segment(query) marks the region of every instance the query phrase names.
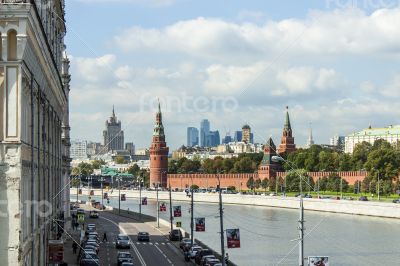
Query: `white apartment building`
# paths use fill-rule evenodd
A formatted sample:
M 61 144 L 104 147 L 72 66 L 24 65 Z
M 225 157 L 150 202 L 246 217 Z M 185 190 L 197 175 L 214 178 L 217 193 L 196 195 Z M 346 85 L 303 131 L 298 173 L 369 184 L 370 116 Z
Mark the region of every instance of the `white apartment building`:
M 88 152 L 87 145 L 87 141 L 83 140 L 73 140 L 75 141 L 71 141 L 70 153 L 70 157 L 73 159 L 84 159 L 88 158 Z
M 366 142 L 373 144 L 376 140 L 381 139 L 385 140 L 392 144 L 396 144 L 400 139 L 400 124 L 395 126 L 391 126 L 383 128 L 374 128 L 370 127 L 366 129 L 359 132 L 353 133 L 349 135 L 345 138 L 345 153 L 352 153 L 356 145 L 365 141 Z

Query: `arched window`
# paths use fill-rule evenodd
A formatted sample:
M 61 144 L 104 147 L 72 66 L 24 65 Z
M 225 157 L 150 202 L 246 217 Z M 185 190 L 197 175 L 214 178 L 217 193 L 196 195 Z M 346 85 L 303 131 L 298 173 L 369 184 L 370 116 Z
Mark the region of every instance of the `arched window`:
M 7 36 L 8 44 L 8 59 L 9 61 L 13 61 L 17 60 L 17 32 L 14 30 L 10 30 L 8 33 L 8 38 Z

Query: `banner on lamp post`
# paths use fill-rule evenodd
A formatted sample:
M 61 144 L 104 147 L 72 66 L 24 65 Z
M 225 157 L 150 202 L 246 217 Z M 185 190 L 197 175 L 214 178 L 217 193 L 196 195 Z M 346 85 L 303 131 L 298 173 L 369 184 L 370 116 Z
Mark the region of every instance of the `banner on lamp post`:
M 204 232 L 205 230 L 205 218 L 195 218 L 195 226 L 196 232 Z
M 228 248 L 240 248 L 240 233 L 239 229 L 227 229 L 226 232 L 227 240 L 227 244 Z
M 173 209 L 173 213 L 174 217 L 181 217 L 182 215 L 181 210 L 181 206 L 174 206 Z

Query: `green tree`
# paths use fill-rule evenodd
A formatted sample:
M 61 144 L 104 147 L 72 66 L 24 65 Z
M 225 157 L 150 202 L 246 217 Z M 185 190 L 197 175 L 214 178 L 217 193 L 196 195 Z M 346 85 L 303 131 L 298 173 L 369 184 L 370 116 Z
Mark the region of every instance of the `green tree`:
M 248 180 L 246 184 L 249 189 L 254 191 L 255 187 L 255 181 L 253 177 L 251 176 Z
M 263 179 L 261 182 L 261 186 L 264 190 L 266 193 L 269 183 L 269 182 L 267 178 Z
M 125 164 L 127 163 L 126 159 L 122 156 L 117 156 L 114 158 L 114 162 L 117 164 Z
M 106 163 L 105 161 L 101 159 L 102 160 L 94 160 L 90 163 L 92 164 L 92 169 L 101 169 L 102 166 L 107 164 Z
M 251 173 L 255 171 L 256 167 L 256 163 L 251 160 L 250 158 L 246 157 L 240 159 L 234 163 L 234 172 L 237 173 Z
M 84 162 L 82 162 L 77 165 L 79 166 L 74 167 L 72 170 L 72 175 L 75 176 L 80 176 L 78 175 L 85 176 L 90 176 L 93 172 L 92 164 Z
M 127 172 L 130 174 L 131 174 L 135 177 L 136 175 L 137 177 L 140 170 L 139 166 L 136 164 L 132 165 L 132 166 L 128 168 Z

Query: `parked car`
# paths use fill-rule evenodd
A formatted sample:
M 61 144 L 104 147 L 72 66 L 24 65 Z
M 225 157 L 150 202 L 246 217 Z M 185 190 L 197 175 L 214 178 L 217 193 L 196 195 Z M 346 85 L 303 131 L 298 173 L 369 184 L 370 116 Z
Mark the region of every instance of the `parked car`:
M 191 244 L 191 239 L 187 238 L 183 238 L 180 243 L 180 248 L 183 250 L 186 246 Z
M 81 265 L 79 266 L 99 265 L 99 260 L 97 254 L 94 252 L 83 252 L 80 258 L 79 264 Z
M 150 237 L 148 232 L 139 232 L 137 236 L 137 240 L 140 241 L 150 241 Z
M 134 266 L 133 262 L 124 262 L 120 265 L 123 266 Z
M 204 266 L 206 263 L 207 259 L 216 259 L 214 255 L 206 255 L 202 257 L 200 262 L 200 266 Z
M 395 199 L 394 198 L 393 203 L 400 203 L 400 199 Z
M 204 266 L 213 266 L 218 263 L 219 263 L 221 262 L 217 259 L 215 258 L 206 258 L 205 261 Z
M 117 259 L 117 265 L 120 266 L 121 266 L 123 262 L 131 262 L 131 263 L 133 262 L 132 257 L 130 253 L 131 252 L 118 252 Z
M 173 229 L 169 234 L 169 240 L 172 241 L 181 241 L 183 236 L 182 237 L 182 233 L 180 229 Z
M 99 218 L 99 213 L 96 211 L 90 211 L 89 216 L 91 218 Z
M 359 201 L 368 201 L 368 198 L 365 196 L 361 196 L 359 199 Z
M 199 251 L 198 251 L 195 257 L 195 263 L 199 265 L 203 256 L 212 255 L 213 255 L 212 251 L 208 249 L 203 249 Z
M 202 248 L 199 246 L 194 246 L 190 248 L 189 252 L 189 256 L 191 259 L 195 258 L 196 255 L 198 251 L 200 251 Z
M 130 240 L 128 236 L 124 234 L 119 234 L 116 239 L 116 247 L 117 249 L 122 248 L 130 248 Z

